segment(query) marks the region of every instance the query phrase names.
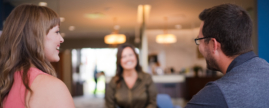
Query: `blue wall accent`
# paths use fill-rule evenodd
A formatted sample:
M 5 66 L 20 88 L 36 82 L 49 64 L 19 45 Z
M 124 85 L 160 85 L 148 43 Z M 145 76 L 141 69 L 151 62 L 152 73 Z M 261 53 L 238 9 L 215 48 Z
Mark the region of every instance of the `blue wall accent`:
M 258 53 L 259 57 L 263 58 L 264 59 L 268 62 L 269 62 L 269 0 L 257 0 L 257 4 L 258 12 L 257 10 L 258 20 Z

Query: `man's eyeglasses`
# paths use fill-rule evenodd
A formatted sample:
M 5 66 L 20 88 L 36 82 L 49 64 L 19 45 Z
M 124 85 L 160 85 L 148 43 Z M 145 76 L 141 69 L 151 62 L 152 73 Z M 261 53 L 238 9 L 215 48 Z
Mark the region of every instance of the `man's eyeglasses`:
M 212 38 L 210 37 L 206 37 L 202 38 L 198 38 L 194 39 L 195 42 L 197 46 L 198 45 L 200 44 L 200 40 L 208 38 Z

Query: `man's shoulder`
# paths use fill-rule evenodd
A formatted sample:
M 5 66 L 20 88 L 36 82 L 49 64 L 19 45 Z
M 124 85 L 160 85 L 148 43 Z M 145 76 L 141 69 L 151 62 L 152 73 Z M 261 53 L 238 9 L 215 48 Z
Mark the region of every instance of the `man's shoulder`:
M 224 75 L 226 77 L 222 79 L 237 77 L 235 76 L 240 75 L 244 74 L 243 75 L 242 77 L 239 78 L 244 78 L 243 76 L 247 76 L 249 74 L 253 75 L 258 76 L 262 75 L 269 76 L 269 63 L 265 60 L 261 58 L 257 57 L 255 57 L 245 62 L 240 65 L 235 67 L 230 71 Z M 257 71 L 258 70 L 260 71 Z
M 213 93 L 211 92 L 221 93 L 222 94 L 221 90 L 216 82 L 219 80 L 215 80 L 217 81 L 214 81 L 207 83 L 203 89 L 201 91 L 205 93 L 209 92 Z
M 223 80 L 227 79 L 227 78 L 231 80 L 232 79 L 233 79 L 239 75 L 244 75 L 245 76 L 249 74 L 256 75 L 261 75 L 265 73 L 263 72 L 268 73 L 269 71 L 269 63 L 265 60 L 261 58 L 257 57 L 253 57 L 255 58 L 250 59 L 239 65 L 233 68 L 228 72 L 226 73 L 222 79 Z M 245 77 L 241 76 L 240 78 L 244 78 Z M 238 79 L 237 77 L 236 79 Z M 257 71 L 258 70 L 260 71 Z
M 217 84 L 214 83 L 216 82 L 209 82 L 209 83 L 195 95 L 193 97 L 189 102 L 186 107 L 187 108 L 196 108 L 200 107 L 215 108 L 226 108 L 227 106 L 226 100 L 225 99 L 223 95 L 221 90 L 219 88 Z
M 261 67 L 265 66 L 269 68 L 269 63 L 265 60 L 259 57 L 255 57 L 251 59 L 242 64 L 242 66 L 244 66 L 246 68 L 253 68 L 253 66 L 257 67 Z M 250 65 L 252 66 L 249 66 Z

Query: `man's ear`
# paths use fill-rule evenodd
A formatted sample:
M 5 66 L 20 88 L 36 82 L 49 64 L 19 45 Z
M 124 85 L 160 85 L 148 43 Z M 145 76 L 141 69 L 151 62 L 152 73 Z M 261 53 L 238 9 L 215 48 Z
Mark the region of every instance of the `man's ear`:
M 212 39 L 210 40 L 212 43 L 213 48 L 213 52 L 214 52 L 220 49 L 221 47 L 220 43 L 214 38 L 210 38 Z

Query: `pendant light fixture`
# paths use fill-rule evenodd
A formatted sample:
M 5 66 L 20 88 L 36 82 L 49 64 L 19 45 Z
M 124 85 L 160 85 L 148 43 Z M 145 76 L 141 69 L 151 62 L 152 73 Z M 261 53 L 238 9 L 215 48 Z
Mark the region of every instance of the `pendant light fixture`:
M 118 29 L 119 31 L 120 27 L 119 25 L 115 25 L 115 23 L 114 25 L 113 32 L 110 34 L 105 36 L 104 38 L 104 42 L 107 44 L 113 44 L 113 45 L 125 43 L 126 41 L 126 36 L 123 34 L 118 34 Z M 114 24 L 115 22 L 116 22 L 116 18 L 114 18 Z
M 177 40 L 175 35 L 173 34 L 168 34 L 166 25 L 167 21 L 167 17 L 165 17 L 164 20 L 165 20 L 165 24 L 164 33 L 162 34 L 157 35 L 156 38 L 156 42 L 162 44 L 168 44 L 175 43 Z

